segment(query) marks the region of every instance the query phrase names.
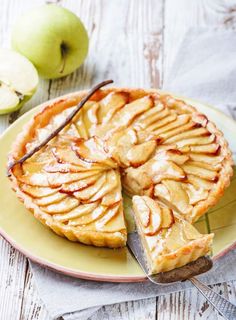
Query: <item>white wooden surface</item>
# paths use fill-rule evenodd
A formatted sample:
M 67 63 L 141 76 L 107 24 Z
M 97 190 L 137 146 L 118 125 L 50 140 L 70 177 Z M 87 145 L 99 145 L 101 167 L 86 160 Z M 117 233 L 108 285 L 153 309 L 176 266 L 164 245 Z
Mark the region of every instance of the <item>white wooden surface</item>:
M 101 0 L 33 0 L 0 0 L 0 42 L 2 47 L 10 47 L 10 40 L 11 28 L 17 17 L 31 8 L 44 3 L 57 3 L 72 10 L 80 16 L 88 29 L 90 40 L 90 52 L 85 64 L 78 71 L 64 79 L 52 81 L 41 80 L 39 88 L 32 100 L 18 113 L 8 116 L 0 116 L 0 130 L 4 131 L 19 115 L 36 105 L 48 99 L 68 92 L 87 87 L 101 80 L 112 78 L 117 86 L 161 87 L 164 78 L 170 68 L 184 33 L 190 26 L 215 26 L 231 28 L 236 28 L 236 0 Z M 31 319 L 45 320 L 50 318 L 35 289 L 27 260 L 4 240 L 0 237 L 0 319 L 5 320 Z M 196 319 L 221 319 L 205 301 L 201 296 L 194 291 L 186 291 L 145 300 L 125 303 L 103 307 L 91 320 L 99 319 L 141 319 L 179 320 Z M 213 286 L 215 290 L 236 304 L 236 281 Z M 236 116 L 236 103 L 235 106 L 229 106 L 231 114 Z

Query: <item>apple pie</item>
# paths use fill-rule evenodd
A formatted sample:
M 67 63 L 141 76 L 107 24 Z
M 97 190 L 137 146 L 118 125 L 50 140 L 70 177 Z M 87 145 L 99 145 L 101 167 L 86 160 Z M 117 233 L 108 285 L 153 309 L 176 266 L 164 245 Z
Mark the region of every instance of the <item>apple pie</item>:
M 70 240 L 96 246 L 117 247 L 125 246 L 127 237 L 126 225 L 123 210 L 121 188 L 130 196 L 145 196 L 152 202 L 162 204 L 161 210 L 176 213 L 173 225 L 160 233 L 163 234 L 170 229 L 176 234 L 184 234 L 185 241 L 177 249 L 171 241 L 172 235 L 168 241 L 168 255 L 177 250 L 175 265 L 178 266 L 208 251 L 212 236 L 198 236 L 196 231 L 192 232 L 196 238 L 191 239 L 187 236 L 193 229 L 190 224 L 195 221 L 217 202 L 229 184 L 232 173 L 232 160 L 228 145 L 222 134 L 208 118 L 184 101 L 179 100 L 169 95 L 153 90 L 111 88 L 97 91 L 74 117 L 68 125 L 42 148 L 25 161 L 11 168 L 11 179 L 13 188 L 26 207 L 33 212 L 35 217 L 59 235 L 64 236 Z M 51 132 L 60 126 L 66 117 L 75 109 L 77 104 L 85 97 L 87 92 L 82 91 L 61 97 L 43 105 L 40 110 L 19 134 L 9 156 L 9 163 L 16 161 L 42 142 Z M 190 251 L 182 260 L 181 255 L 190 246 L 195 252 Z M 161 250 L 157 244 L 154 254 Z M 158 266 L 153 267 L 157 272 Z M 201 249 L 197 246 L 201 244 Z

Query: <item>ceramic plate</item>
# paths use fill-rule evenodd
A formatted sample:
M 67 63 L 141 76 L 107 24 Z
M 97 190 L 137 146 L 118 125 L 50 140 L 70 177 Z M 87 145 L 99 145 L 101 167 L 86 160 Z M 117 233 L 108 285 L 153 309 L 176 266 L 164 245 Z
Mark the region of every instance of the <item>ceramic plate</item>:
M 10 127 L 5 132 L 0 139 L 0 148 L 1 152 L 0 163 L 0 232 L 2 236 L 21 252 L 32 260 L 40 264 L 68 275 L 81 278 L 96 280 L 118 282 L 125 282 L 144 281 L 145 277 L 141 269 L 127 248 L 119 249 L 98 248 L 71 242 L 58 236 L 37 221 L 33 216 L 16 197 L 15 193 L 11 190 L 9 181 L 6 177 L 6 161 L 10 146 L 15 139 L 16 135 L 22 130 L 22 126 L 40 109 L 40 106 L 28 112 L 20 118 Z M 218 204 L 196 223 L 196 227 L 203 233 L 215 232 L 215 236 L 213 250 L 213 254 L 216 258 L 228 251 L 233 246 L 236 239 L 236 173 L 230 186 Z M 214 121 L 217 125 L 224 133 L 226 138 L 229 142 L 232 151 L 236 151 L 236 123 L 225 115 L 210 107 L 189 99 L 184 99 L 188 102 L 196 107 Z M 130 199 L 125 196 L 124 205 L 126 213 L 129 217 Z

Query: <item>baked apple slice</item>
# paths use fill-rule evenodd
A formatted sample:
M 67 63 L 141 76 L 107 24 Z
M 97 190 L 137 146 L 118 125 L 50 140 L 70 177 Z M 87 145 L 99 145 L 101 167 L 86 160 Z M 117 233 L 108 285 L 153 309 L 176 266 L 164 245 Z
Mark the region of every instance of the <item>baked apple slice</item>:
M 82 201 L 88 201 L 88 199 L 91 203 L 93 201 L 92 198 L 106 183 L 106 173 L 102 174 L 99 179 L 93 184 L 79 191 L 74 192 L 73 195 L 78 199 Z M 94 201 L 96 201 L 95 199 Z
M 214 134 L 211 134 L 211 135 L 195 137 L 191 138 L 187 137 L 181 140 L 177 141 L 176 142 L 177 147 L 180 148 L 184 147 L 185 146 L 191 146 L 206 145 L 210 144 L 215 141 L 216 138 Z
M 71 194 L 75 192 L 80 191 L 86 188 L 91 186 L 97 181 L 101 178 L 102 173 L 98 173 L 98 174 L 93 175 L 90 177 L 82 179 L 78 181 L 72 183 L 64 184 L 60 187 L 60 192 L 62 193 L 66 193 Z
M 55 214 L 68 212 L 70 211 L 79 205 L 79 201 L 76 198 L 67 196 L 66 198 L 54 204 L 52 204 L 45 206 L 40 206 L 41 210 L 49 214 L 53 215 Z
M 102 186 L 90 199 L 91 203 L 92 201 L 96 201 L 103 198 L 106 194 L 113 190 L 118 186 L 120 178 L 118 174 L 115 170 L 108 170 L 106 174 L 106 182 Z
M 45 206 L 56 203 L 66 198 L 67 196 L 64 194 L 57 192 L 53 194 L 45 197 L 37 198 L 33 201 L 38 205 L 41 206 Z
M 103 141 L 99 138 L 95 136 L 87 140 L 83 140 L 83 139 L 78 140 L 76 144 L 73 145 L 72 149 L 81 160 L 88 163 L 102 164 L 108 167 L 114 168 L 118 167 L 117 166 L 116 162 L 112 159 L 110 154 L 109 154 L 105 148 L 105 145 Z
M 180 128 L 188 123 L 190 119 L 190 116 L 186 114 L 184 115 L 176 115 L 175 113 L 174 121 L 168 122 L 166 124 L 162 125 L 159 128 L 159 123 L 156 123 L 158 124 L 152 126 L 152 128 L 148 128 L 155 132 L 155 134 L 161 135 L 162 134 L 164 135 L 165 133 L 170 132 L 175 132 L 172 130 L 176 130 L 176 128 Z M 172 113 L 172 117 L 173 119 L 173 115 Z
M 64 222 L 68 223 L 68 222 L 81 217 L 82 216 L 92 213 L 100 204 L 100 202 L 98 201 L 96 202 L 85 204 L 80 204 L 76 207 L 70 211 L 62 214 L 55 214 L 53 215 L 53 219 L 59 222 L 65 223 Z
M 49 196 L 54 194 L 58 192 L 59 190 L 59 188 L 55 188 L 55 189 L 48 187 L 41 187 L 33 186 L 25 184 L 22 184 L 20 187 L 24 192 L 34 198 L 40 198 Z
M 98 117 L 98 123 L 105 124 L 109 122 L 117 112 L 118 111 L 128 102 L 129 96 L 127 93 L 123 92 L 113 92 L 108 94 L 105 98 L 101 100 L 99 104 Z

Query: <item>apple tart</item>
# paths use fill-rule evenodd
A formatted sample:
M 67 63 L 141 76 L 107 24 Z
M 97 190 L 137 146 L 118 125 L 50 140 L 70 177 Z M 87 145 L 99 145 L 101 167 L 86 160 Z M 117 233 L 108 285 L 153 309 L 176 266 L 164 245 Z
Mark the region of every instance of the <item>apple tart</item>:
M 162 210 L 176 212 L 175 222 L 171 228 L 177 233 L 185 234 L 187 241 L 177 249 L 183 252 L 186 245 L 205 242 L 205 249 L 198 249 L 183 259 L 176 257 L 175 265 L 179 266 L 189 259 L 194 259 L 205 252 L 209 247 L 211 236 L 204 236 L 194 239 L 189 239 L 184 230 L 193 228 L 189 224 L 195 221 L 217 202 L 229 184 L 232 173 L 232 160 L 230 151 L 223 135 L 207 117 L 185 102 L 155 90 L 123 89 L 110 88 L 97 91 L 67 125 L 43 147 L 22 163 L 18 163 L 11 168 L 11 181 L 16 194 L 33 213 L 35 217 L 59 235 L 64 236 L 70 240 L 98 246 L 121 247 L 126 244 L 127 234 L 122 202 L 121 185 L 127 194 L 149 197 L 154 202 L 162 203 Z M 86 91 L 76 92 L 43 104 L 40 110 L 19 134 L 9 156 L 9 164 L 19 159 L 38 145 L 62 124 L 66 117 L 75 109 L 77 104 L 87 95 Z M 173 245 L 169 238 L 169 254 Z

